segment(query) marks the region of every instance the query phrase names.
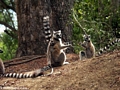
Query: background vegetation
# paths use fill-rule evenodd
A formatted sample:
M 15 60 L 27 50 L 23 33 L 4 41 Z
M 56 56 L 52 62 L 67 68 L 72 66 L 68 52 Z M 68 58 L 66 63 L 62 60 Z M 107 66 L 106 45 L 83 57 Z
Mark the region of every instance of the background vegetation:
M 12 59 L 15 55 L 17 47 L 17 43 L 18 43 L 16 38 L 14 38 L 10 36 L 5 33 L 2 33 L 0 36 L 0 49 L 4 50 L 3 51 L 2 55 L 1 53 L 0 56 L 3 60 L 7 60 Z
M 119 18 L 120 12 L 120 0 L 76 0 L 76 3 L 74 5 L 74 13 L 75 13 L 78 20 L 81 26 L 80 28 L 77 23 L 74 20 L 73 24 L 74 28 L 73 29 L 73 39 L 77 45 L 81 40 L 82 43 L 82 35 L 84 34 L 83 29 L 88 33 L 86 34 L 90 34 L 93 42 L 96 47 L 96 50 L 98 50 L 103 47 L 110 41 L 116 38 L 116 37 L 119 38 L 120 36 L 120 16 Z M 78 46 L 76 46 L 75 49 L 77 53 L 81 48 Z
M 16 50 L 17 46 L 17 29 L 16 14 L 15 9 L 14 0 L 0 0 L 0 28 L 2 24 L 3 26 L 4 24 L 5 28 L 4 33 L 0 33 L 0 49 L 4 50 L 2 51 L 4 52 L 0 54 L 0 58 L 2 58 L 4 60 L 8 60 L 14 57 L 15 55 Z
M 98 50 L 102 47 L 104 46 L 110 41 L 117 37 L 118 39 L 120 35 L 119 32 L 120 34 L 120 0 L 76 0 L 73 9 L 74 9 L 74 13 L 81 26 L 81 27 L 77 24 L 73 17 L 73 13 L 71 13 L 72 18 L 71 16 L 73 22 L 69 22 L 73 24 L 73 35 L 72 39 L 74 43 L 75 47 L 75 52 L 77 53 L 83 48 L 78 45 L 80 41 L 81 43 L 82 41 L 82 35 L 84 34 L 83 29 L 88 33 L 86 34 L 90 34 L 93 42 L 96 47 L 96 50 Z M 1 49 L 5 52 L 2 54 L 0 54 L 0 56 L 3 60 L 7 60 L 13 58 L 15 55 L 16 50 L 17 46 L 17 35 L 16 30 L 17 32 L 17 26 L 15 21 L 14 18 L 13 12 L 15 12 L 15 9 L 14 0 L 1 0 L 0 3 L 0 24 L 5 25 L 6 29 L 4 34 L 3 32 L 0 36 L 0 49 Z M 10 7 L 6 7 L 7 6 L 8 6 Z M 9 10 L 7 9 L 9 8 Z

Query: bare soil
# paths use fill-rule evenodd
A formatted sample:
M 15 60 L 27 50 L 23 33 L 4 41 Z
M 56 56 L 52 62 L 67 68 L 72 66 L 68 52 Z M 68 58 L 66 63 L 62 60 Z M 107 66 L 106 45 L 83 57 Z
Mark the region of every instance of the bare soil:
M 70 63 L 69 65 L 65 65 L 60 67 L 54 68 L 54 73 L 50 76 L 41 76 L 34 78 L 21 79 L 11 78 L 0 78 L 0 89 L 14 90 L 120 90 L 120 50 L 115 50 L 115 51 L 105 54 L 101 56 L 90 59 L 86 59 L 82 61 L 81 62 L 78 58 L 78 55 L 74 54 L 69 54 L 68 53 L 67 58 Z M 46 58 L 39 58 L 41 59 L 36 59 L 30 62 L 29 62 L 22 64 L 6 67 L 6 72 L 24 72 L 29 71 L 40 68 L 46 65 Z

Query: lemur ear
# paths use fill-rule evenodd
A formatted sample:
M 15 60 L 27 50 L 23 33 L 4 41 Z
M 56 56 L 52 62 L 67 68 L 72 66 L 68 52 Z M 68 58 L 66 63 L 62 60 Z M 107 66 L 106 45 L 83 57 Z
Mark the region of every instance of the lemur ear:
M 83 37 L 84 39 L 86 35 L 84 33 Z
M 88 39 L 89 38 L 92 36 L 88 35 Z
M 59 33 L 61 33 L 61 30 L 58 30 Z

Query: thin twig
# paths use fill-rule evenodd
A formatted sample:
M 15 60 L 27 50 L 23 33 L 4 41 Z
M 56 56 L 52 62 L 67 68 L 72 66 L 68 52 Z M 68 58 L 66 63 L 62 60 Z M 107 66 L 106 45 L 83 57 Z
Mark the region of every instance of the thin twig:
M 82 26 L 77 19 L 75 15 L 75 12 L 73 8 L 73 16 L 75 20 L 78 24 L 81 29 L 83 30 L 84 34 L 88 35 L 87 34 L 85 30 Z
M 17 58 L 17 60 L 15 59 L 10 61 L 12 61 L 4 62 L 5 65 L 5 67 L 12 66 L 12 65 L 18 65 L 18 64 L 21 64 L 32 61 L 33 60 L 38 58 L 44 58 L 44 57 L 47 57 L 45 55 L 42 55 L 42 56 L 38 56 L 29 59 L 31 59 L 23 60 L 23 59 L 26 59 L 22 57 L 22 58 Z M 15 60 L 19 62 L 14 62 Z M 20 61 L 20 59 L 22 59 L 22 61 Z M 26 56 L 27 58 L 28 56 Z M 23 58 L 23 59 L 22 59 Z M 19 61 L 18 60 L 19 60 Z

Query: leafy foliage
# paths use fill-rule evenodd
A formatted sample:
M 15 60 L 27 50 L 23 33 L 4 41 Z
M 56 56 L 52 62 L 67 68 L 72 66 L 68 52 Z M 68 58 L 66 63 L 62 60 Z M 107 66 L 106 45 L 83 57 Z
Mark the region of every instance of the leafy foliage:
M 15 39 L 8 35 L 4 33 L 3 32 L 0 36 L 0 48 L 1 50 L 2 48 L 3 52 L 4 53 L 0 54 L 0 57 L 4 60 L 12 59 L 15 55 L 17 47 L 17 42 L 18 44 L 17 39 Z
M 82 27 L 82 28 L 79 27 L 77 23 L 76 23 L 74 19 L 73 20 L 74 23 L 73 24 L 74 27 L 73 32 L 73 40 L 76 44 L 76 48 L 78 44 L 77 43 L 81 42 L 82 40 L 82 36 L 84 33 L 82 29 L 83 29 L 88 33 L 86 34 L 90 34 L 93 42 L 96 47 L 97 50 L 102 47 L 104 47 L 109 41 L 110 40 L 111 40 L 116 37 L 118 36 L 115 33 L 115 29 L 118 32 L 120 32 L 120 17 L 118 17 L 120 13 L 120 7 L 116 6 L 117 2 L 116 2 L 112 0 L 104 0 L 106 1 L 100 0 L 95 0 L 97 1 L 91 0 L 76 0 L 75 4 L 74 5 L 74 12 L 72 13 L 75 13 L 78 20 Z M 76 50 L 77 54 L 79 50 L 82 48 L 80 47 L 78 51 L 78 48 L 77 49 Z
M 0 58 L 4 59 L 2 60 L 7 60 L 12 58 L 16 55 L 15 54 L 17 47 L 17 37 L 16 33 L 17 35 L 17 29 L 16 31 L 17 24 L 16 26 L 17 22 L 15 20 L 15 9 L 14 0 L 0 0 L 0 24 L 5 26 L 6 29 L 4 31 L 5 33 L 0 34 L 0 49 L 4 50 L 3 51 L 3 54 L 0 54 Z

